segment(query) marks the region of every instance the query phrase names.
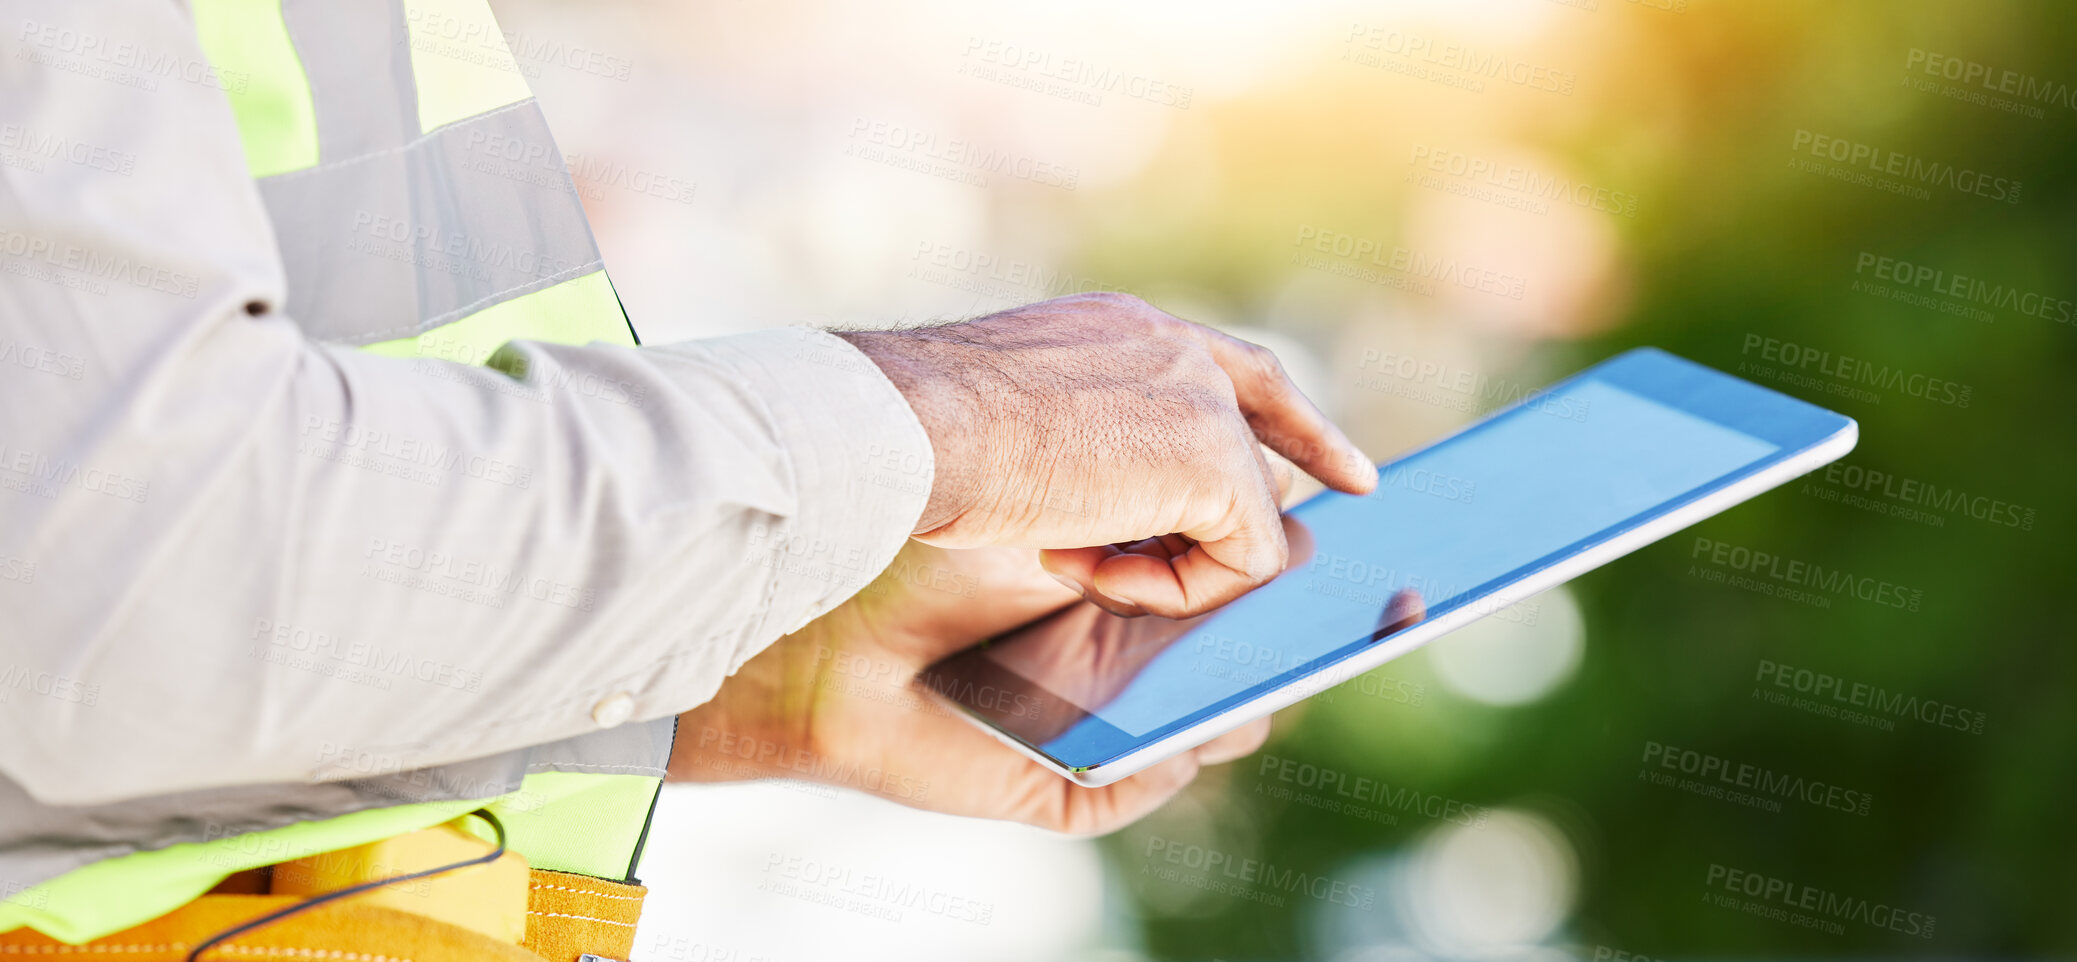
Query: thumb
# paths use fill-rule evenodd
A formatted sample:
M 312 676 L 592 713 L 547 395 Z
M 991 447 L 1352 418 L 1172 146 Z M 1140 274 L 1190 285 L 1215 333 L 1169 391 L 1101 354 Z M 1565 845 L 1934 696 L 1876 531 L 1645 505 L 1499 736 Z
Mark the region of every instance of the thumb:
M 1182 531 L 1188 547 L 1180 552 L 1127 551 L 1095 559 L 1089 583 L 1097 592 L 1123 606 L 1174 619 L 1203 613 L 1233 600 L 1281 572 L 1289 555 L 1276 495 L 1278 480 L 1259 447 L 1251 443 L 1241 451 L 1253 469 L 1232 472 L 1243 480 L 1224 501 L 1196 502 L 1196 506 L 1218 505 L 1198 523 Z
M 1203 766 L 1223 764 L 1252 753 L 1262 746 L 1270 731 L 1270 718 L 1258 719 L 1189 751 L 1105 787 L 1087 788 L 1060 780 L 1067 786 L 1060 817 L 1063 831 L 1075 834 L 1103 834 L 1120 829 L 1158 809 L 1192 781 Z
M 1096 836 L 1116 831 L 1157 810 L 1192 781 L 1202 765 L 1195 752 L 1185 752 L 1114 783 L 1100 787 L 1085 787 L 1040 769 L 1049 782 L 1047 803 L 1029 823 L 1071 835 Z

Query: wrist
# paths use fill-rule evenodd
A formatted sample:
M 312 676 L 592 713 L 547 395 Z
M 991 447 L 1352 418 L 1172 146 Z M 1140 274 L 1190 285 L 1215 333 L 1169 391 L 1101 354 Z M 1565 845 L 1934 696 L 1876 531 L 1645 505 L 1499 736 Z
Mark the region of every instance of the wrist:
M 976 504 L 986 479 L 988 452 L 986 433 L 989 415 L 983 403 L 988 391 L 981 382 L 986 368 L 961 355 L 976 349 L 923 331 L 833 332 L 869 357 L 903 396 L 931 442 L 934 468 L 930 495 L 912 533 L 921 536 L 950 524 Z
M 790 685 L 777 667 L 754 660 L 728 679 L 708 702 L 680 714 L 668 768 L 670 781 L 715 782 L 754 780 L 780 776 L 783 761 L 803 743 L 806 716 L 798 703 L 804 693 L 815 689 Z

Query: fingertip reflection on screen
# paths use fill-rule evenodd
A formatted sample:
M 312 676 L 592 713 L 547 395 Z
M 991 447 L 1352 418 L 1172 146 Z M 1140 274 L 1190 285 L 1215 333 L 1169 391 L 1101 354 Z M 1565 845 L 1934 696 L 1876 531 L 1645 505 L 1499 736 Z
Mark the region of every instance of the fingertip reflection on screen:
M 1388 601 L 1379 618 L 1375 639 L 1382 639 L 1421 622 L 1426 618 L 1425 602 L 1418 590 L 1408 587 L 1397 590 Z

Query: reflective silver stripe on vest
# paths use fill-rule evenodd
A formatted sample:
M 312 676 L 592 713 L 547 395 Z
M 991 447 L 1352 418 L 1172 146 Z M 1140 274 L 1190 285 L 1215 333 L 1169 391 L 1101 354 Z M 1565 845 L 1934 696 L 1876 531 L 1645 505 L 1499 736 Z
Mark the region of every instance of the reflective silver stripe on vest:
M 288 314 L 313 338 L 334 343 L 365 344 L 406 337 L 603 267 L 578 195 L 538 104 L 531 98 L 418 134 L 417 97 L 401 0 L 351 4 L 328 0 L 288 0 L 283 12 L 310 86 L 320 147 L 318 166 L 259 180 L 287 274 Z
M 333 0 L 283 0 L 283 17 L 310 86 L 319 143 L 319 160 L 321 164 L 399 147 L 418 135 L 418 105 L 403 0 L 361 0 L 349 4 Z
M 422 134 L 417 131 L 417 94 L 401 0 L 285 0 L 283 13 L 311 88 L 320 148 L 319 166 L 259 181 L 285 262 L 290 315 L 315 339 L 362 344 L 408 336 L 600 267 L 600 259 L 573 185 L 540 111 L 530 99 Z M 0 845 L 8 886 L 25 887 L 100 860 L 396 805 L 494 797 L 516 790 L 525 774 L 547 771 L 664 776 L 676 719 L 662 718 L 452 765 L 319 784 L 289 783 L 210 789 L 90 806 L 46 806 L 0 774 Z
M 90 806 L 50 807 L 31 799 L 20 786 L 0 773 L 0 852 L 6 853 L 7 882 L 19 889 L 94 862 L 182 843 L 208 841 L 392 805 L 495 797 L 516 790 L 525 775 L 545 771 L 595 772 L 608 765 L 616 773 L 663 776 L 677 719 L 666 717 L 463 763 L 372 777 L 315 784 L 294 783 L 209 789 Z
M 288 313 L 313 339 L 362 345 L 414 335 L 494 305 L 603 267 L 574 188 L 537 105 L 529 100 L 447 126 L 386 151 L 263 179 L 258 183 L 275 228 L 288 279 Z

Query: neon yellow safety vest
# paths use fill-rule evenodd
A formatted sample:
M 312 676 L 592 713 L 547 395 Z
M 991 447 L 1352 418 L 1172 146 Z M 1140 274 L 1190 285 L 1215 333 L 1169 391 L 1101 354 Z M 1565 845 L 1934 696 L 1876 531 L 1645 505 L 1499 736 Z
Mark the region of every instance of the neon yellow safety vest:
M 286 313 L 314 339 L 396 356 L 498 364 L 497 350 L 509 340 L 636 343 L 588 228 L 576 190 L 522 73 L 484 0 L 191 0 L 200 43 L 224 83 L 250 168 L 272 219 L 287 277 Z M 510 847 L 532 866 L 617 880 L 632 879 L 672 743 L 675 719 L 665 718 L 450 766 L 318 784 L 239 786 L 84 807 L 46 807 L 0 777 L 0 848 L 31 856 L 44 878 L 14 881 L 0 896 L 0 932 L 25 924 L 63 941 L 82 942 L 149 920 L 188 902 L 234 872 L 411 832 L 488 806 L 506 827 Z

